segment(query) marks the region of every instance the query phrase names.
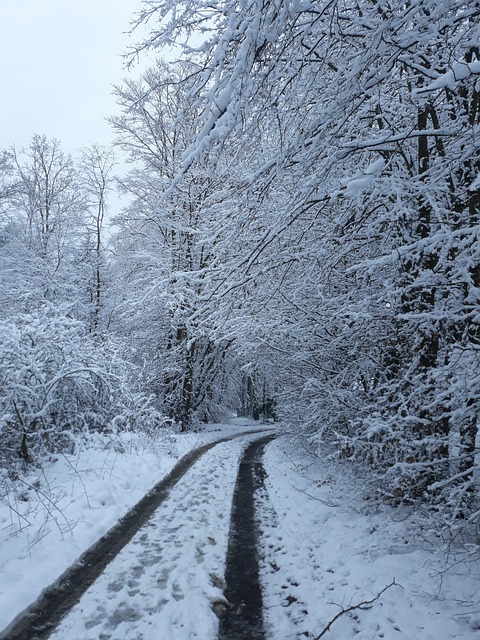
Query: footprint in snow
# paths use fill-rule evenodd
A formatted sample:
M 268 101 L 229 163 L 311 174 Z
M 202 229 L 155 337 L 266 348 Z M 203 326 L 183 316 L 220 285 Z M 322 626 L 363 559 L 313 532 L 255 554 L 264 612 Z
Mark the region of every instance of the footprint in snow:
M 181 589 L 177 583 L 172 584 L 172 597 L 177 601 L 183 600 L 184 599 L 184 595 Z

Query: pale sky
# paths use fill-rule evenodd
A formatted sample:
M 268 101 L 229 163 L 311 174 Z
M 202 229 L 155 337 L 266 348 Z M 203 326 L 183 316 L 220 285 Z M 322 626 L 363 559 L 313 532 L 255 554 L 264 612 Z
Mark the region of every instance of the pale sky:
M 14 144 L 19 148 L 26 147 L 35 133 L 58 138 L 64 151 L 71 152 L 95 142 L 107 145 L 112 139 L 112 133 L 104 118 L 115 112 L 116 106 L 110 87 L 127 75 L 121 54 L 143 34 L 131 37 L 124 33 L 129 30 L 131 18 L 141 6 L 141 0 L 0 0 L 0 150 Z M 140 73 L 132 70 L 134 77 Z

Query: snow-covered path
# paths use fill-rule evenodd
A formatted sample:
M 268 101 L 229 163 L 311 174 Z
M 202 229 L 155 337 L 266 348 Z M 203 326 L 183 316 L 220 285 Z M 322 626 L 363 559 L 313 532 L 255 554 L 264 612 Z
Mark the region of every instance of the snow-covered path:
M 263 487 L 264 473 L 262 461 L 265 445 L 276 436 L 271 435 L 255 441 L 248 446 L 240 462 L 232 503 L 232 511 L 225 578 L 226 586 L 224 592 L 229 605 L 221 618 L 219 640 L 265 640 L 263 620 L 263 600 L 260 581 L 258 542 L 260 532 L 258 526 L 258 515 L 255 508 L 255 496 L 258 490 Z
M 232 494 L 240 455 L 250 441 L 258 439 L 266 431 L 258 425 L 241 423 L 247 430 L 222 427 L 206 431 L 202 439 L 208 443 L 192 450 L 105 535 L 79 558 L 72 566 L 5 630 L 0 632 L 1 640 L 28 640 L 49 638 L 61 620 L 80 599 L 80 618 L 84 620 L 83 603 L 90 595 L 105 587 L 101 580 L 118 572 L 117 563 L 128 562 L 124 573 L 128 578 L 125 593 L 106 598 L 107 602 L 115 605 L 113 613 L 110 608 L 100 607 L 108 619 L 104 620 L 107 627 L 118 625 L 118 617 L 125 618 L 125 603 L 117 601 L 124 596 L 130 600 L 139 592 L 131 585 L 138 582 L 139 567 L 156 566 L 156 591 L 172 586 L 173 602 L 180 602 L 183 598 L 174 579 L 171 586 L 167 577 L 170 572 L 167 566 L 173 566 L 182 581 L 185 577 L 184 564 L 189 565 L 193 558 L 200 567 L 206 557 L 213 554 L 204 552 L 202 538 L 211 546 L 216 546 L 216 531 L 225 538 L 228 533 Z M 222 573 L 216 575 L 215 567 L 205 563 L 209 583 L 214 589 L 207 588 L 206 598 L 210 609 L 217 611 L 219 603 L 224 608 Z M 100 624 L 88 619 L 83 621 L 86 629 L 94 628 L 103 637 L 110 637 Z M 81 635 L 58 629 L 62 637 L 97 637 L 94 632 Z M 0 573 L 0 601 L 8 594 Z M 189 580 L 186 589 L 198 592 L 195 580 Z M 163 593 L 157 608 L 162 609 L 168 602 Z M 205 632 L 196 620 L 196 632 L 202 637 Z M 107 591 L 122 591 L 111 586 L 115 581 L 109 580 Z M 220 548 L 219 557 L 223 561 L 227 549 Z M 22 581 L 11 585 L 18 594 Z M 152 614 L 149 603 L 145 602 L 150 618 Z M 192 575 L 198 577 L 202 572 L 193 570 Z M 99 588 L 95 582 L 102 572 Z M 194 599 L 188 597 L 189 604 L 195 605 Z M 170 626 L 161 620 L 162 629 Z M 47 584 L 39 575 L 37 582 Z M 171 607 L 167 607 L 167 618 L 171 613 Z M 199 610 L 194 606 L 195 619 Z M 7 616 L 9 611 L 3 610 L 3 617 Z M 138 613 L 132 613 L 134 623 Z M 209 615 L 215 624 L 218 619 Z M 94 595 L 95 601 L 102 598 Z M 193 535 L 187 529 L 197 532 Z M 35 563 L 34 556 L 29 561 Z M 147 573 L 143 568 L 141 574 Z
M 257 467 L 241 490 L 252 502 L 248 519 L 240 507 L 240 518 L 249 521 L 245 530 L 238 529 L 256 557 L 254 573 L 260 569 L 261 605 L 255 613 L 259 639 L 282 640 L 328 637 L 332 640 L 454 640 L 476 640 L 480 626 L 478 560 L 468 559 L 460 547 L 446 550 L 434 532 L 424 531 L 415 514 L 371 502 L 352 472 L 345 473 L 346 467 L 323 461 L 305 451 L 300 440 L 281 436 L 266 446 L 263 464 Z M 241 545 L 233 545 L 236 563 L 231 562 L 236 500 L 249 443 L 267 435 L 243 432 L 238 439 L 219 443 L 201 456 L 165 495 L 164 500 L 90 587 L 54 631 L 37 637 L 63 640 L 216 640 L 219 632 L 219 616 L 227 615 L 227 624 L 221 623 L 219 636 L 234 640 L 252 640 L 256 635 L 231 625 L 229 620 L 240 612 L 244 603 L 230 588 L 237 574 L 247 574 Z M 31 631 L 15 639 L 36 640 L 37 634 Z M 374 599 L 373 606 L 355 606 Z M 329 625 L 342 609 L 346 613 Z M 385 586 L 395 580 L 395 585 L 383 592 Z M 249 535 L 254 527 L 259 537 Z M 0 634 L 1 639 L 10 640 L 10 636 Z M 228 607 L 226 595 L 234 606 Z
M 223 578 L 229 528 L 229 520 L 232 495 L 237 473 L 238 460 L 246 443 L 237 440 L 220 444 L 206 454 L 185 475 L 171 491 L 168 498 L 157 510 L 147 523 L 118 555 L 51 636 L 52 640 L 117 640 L 135 640 L 164 637 L 178 640 L 215 638 L 218 622 L 212 606 L 223 597 Z

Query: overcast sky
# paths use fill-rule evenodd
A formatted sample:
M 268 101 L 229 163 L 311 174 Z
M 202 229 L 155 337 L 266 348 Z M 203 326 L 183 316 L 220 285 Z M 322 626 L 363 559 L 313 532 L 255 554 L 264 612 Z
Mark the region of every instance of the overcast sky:
M 14 144 L 19 148 L 27 146 L 35 132 L 59 139 L 64 150 L 72 152 L 93 142 L 108 144 L 112 138 L 110 127 L 105 121 L 105 117 L 115 112 L 115 101 L 111 94 L 111 85 L 118 82 L 127 75 L 121 55 L 137 37 L 131 38 L 125 32 L 129 30 L 130 20 L 141 5 L 141 0 L 0 0 L 0 149 Z

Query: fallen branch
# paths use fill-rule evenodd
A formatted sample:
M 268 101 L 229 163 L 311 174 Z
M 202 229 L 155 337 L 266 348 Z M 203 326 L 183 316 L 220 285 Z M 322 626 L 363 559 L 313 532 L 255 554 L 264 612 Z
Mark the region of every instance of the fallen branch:
M 379 600 L 383 593 L 393 586 L 399 586 L 402 588 L 399 584 L 395 582 L 395 577 L 391 583 L 385 586 L 375 597 L 370 600 L 366 600 L 354 605 L 344 608 L 332 618 L 325 628 L 321 632 L 314 640 L 320 640 L 330 629 L 335 622 L 342 616 L 351 612 L 355 610 L 368 610 L 372 604 Z
M 292 485 L 292 488 L 306 496 L 325 505 L 326 506 L 333 508 L 339 508 L 340 504 L 338 503 L 330 502 L 327 500 L 322 499 L 317 496 L 312 495 L 306 491 Z

